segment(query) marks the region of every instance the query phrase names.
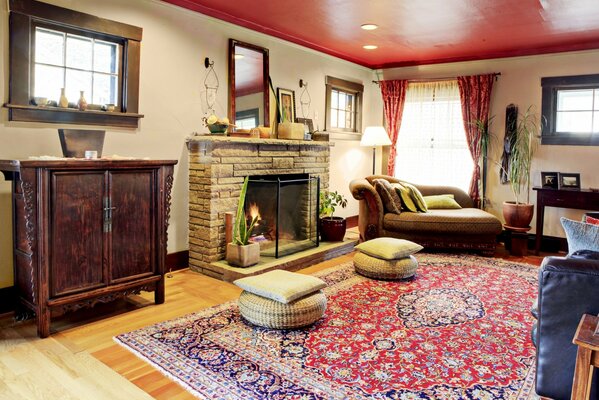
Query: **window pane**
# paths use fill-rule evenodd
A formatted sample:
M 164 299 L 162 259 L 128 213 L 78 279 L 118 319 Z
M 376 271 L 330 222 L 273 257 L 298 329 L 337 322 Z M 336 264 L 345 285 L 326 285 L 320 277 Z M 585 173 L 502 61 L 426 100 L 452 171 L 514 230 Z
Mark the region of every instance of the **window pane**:
M 88 98 L 87 100 L 92 103 L 101 105 L 108 104 L 117 104 L 117 77 L 112 75 L 98 74 L 94 74 L 93 87 L 93 98 Z
M 347 112 L 346 115 L 346 119 L 345 126 L 348 128 L 352 129 L 353 127 L 353 121 L 352 114 L 351 112 Z
M 91 39 L 71 35 L 67 35 L 66 46 L 66 66 L 68 67 L 88 70 L 92 70 L 92 43 Z
M 39 28 L 36 28 L 35 39 L 35 62 L 56 65 L 64 65 L 64 34 Z
M 339 92 L 339 109 L 344 110 L 346 107 L 346 94 L 342 92 Z
M 113 73 L 113 74 L 117 73 L 118 65 L 117 52 L 117 44 L 99 41 L 96 41 L 94 45 L 94 71 L 100 72 Z
M 592 128 L 592 112 L 578 112 L 573 111 L 569 112 L 556 112 L 556 132 L 575 133 L 590 133 Z
M 412 83 L 408 86 L 401 125 L 397 143 L 395 176 L 401 179 L 421 184 L 456 186 L 468 191 L 474 165 L 467 144 L 460 103 L 459 90 L 456 81 L 451 82 L 434 82 Z
M 80 91 L 84 91 L 84 96 L 88 103 L 91 103 L 92 76 L 91 72 L 80 71 L 67 69 L 66 74 L 66 95 L 69 101 L 75 103 L 79 100 L 80 96 Z
M 557 94 L 557 111 L 583 110 L 592 110 L 593 102 L 593 89 L 587 90 L 559 90 Z
M 593 119 L 593 133 L 599 133 L 599 112 L 597 111 L 592 114 L 594 114 Z
M 338 127 L 338 112 L 336 109 L 332 109 L 331 112 L 331 127 L 335 128 Z
M 338 103 L 339 92 L 335 90 L 332 90 L 331 93 L 331 107 L 332 109 L 336 109 L 340 108 L 338 107 L 339 101 Z
M 342 128 L 346 128 L 346 112 L 340 110 L 339 112 L 338 123 L 337 127 Z
M 594 110 L 599 110 L 599 89 L 594 89 Z
M 64 87 L 64 69 L 61 67 L 56 67 L 41 65 L 35 65 L 35 79 L 34 96 L 39 97 L 45 97 L 49 100 L 59 100 L 61 92 L 61 88 Z

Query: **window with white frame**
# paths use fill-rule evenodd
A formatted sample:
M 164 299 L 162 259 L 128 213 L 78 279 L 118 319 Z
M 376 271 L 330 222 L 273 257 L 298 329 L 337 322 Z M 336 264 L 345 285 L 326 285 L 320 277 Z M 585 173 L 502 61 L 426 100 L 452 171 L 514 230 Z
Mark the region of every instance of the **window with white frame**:
M 397 154 L 395 166 L 395 176 L 406 181 L 419 184 L 456 186 L 468 192 L 474 166 L 468 147 L 463 121 L 459 91 L 457 81 L 412 82 L 408 85 L 400 130 L 397 142 Z

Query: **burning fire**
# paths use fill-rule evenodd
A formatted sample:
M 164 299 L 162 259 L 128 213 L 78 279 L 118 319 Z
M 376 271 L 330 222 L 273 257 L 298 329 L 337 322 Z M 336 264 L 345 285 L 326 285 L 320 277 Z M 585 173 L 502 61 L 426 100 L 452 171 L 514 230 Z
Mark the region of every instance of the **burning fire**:
M 259 221 L 256 223 L 258 226 L 258 222 L 261 220 L 261 216 L 260 214 L 258 205 L 255 203 L 251 203 L 249 209 L 250 220 L 252 220 L 257 217 L 257 221 Z

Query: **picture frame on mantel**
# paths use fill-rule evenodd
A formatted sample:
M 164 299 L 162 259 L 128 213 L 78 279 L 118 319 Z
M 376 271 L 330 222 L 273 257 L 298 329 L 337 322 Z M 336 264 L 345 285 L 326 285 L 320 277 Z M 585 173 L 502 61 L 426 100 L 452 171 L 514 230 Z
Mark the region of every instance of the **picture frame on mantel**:
M 565 189 L 580 190 L 581 186 L 580 181 L 580 173 L 563 173 L 559 172 L 559 189 Z
M 293 90 L 281 88 L 277 88 L 277 96 L 279 107 L 280 118 L 280 122 L 293 122 L 296 120 L 295 97 L 295 93 Z
M 310 133 L 314 132 L 313 123 L 312 119 L 304 118 L 297 118 L 296 117 L 295 122 L 304 124 L 304 133 Z

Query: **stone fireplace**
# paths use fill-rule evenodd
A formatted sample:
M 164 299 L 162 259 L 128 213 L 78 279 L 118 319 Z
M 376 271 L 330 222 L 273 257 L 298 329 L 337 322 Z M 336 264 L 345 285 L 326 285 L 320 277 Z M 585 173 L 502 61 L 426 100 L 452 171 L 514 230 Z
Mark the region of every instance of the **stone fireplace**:
M 327 190 L 329 182 L 329 142 L 302 141 L 271 139 L 253 139 L 211 136 L 193 136 L 186 141 L 189 152 L 189 265 L 192 270 L 221 279 L 219 271 L 212 263 L 223 259 L 225 255 L 225 213 L 230 212 L 235 213 L 243 180 L 246 176 L 257 177 L 292 174 L 305 174 L 310 177 L 319 178 L 321 190 Z

